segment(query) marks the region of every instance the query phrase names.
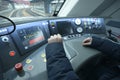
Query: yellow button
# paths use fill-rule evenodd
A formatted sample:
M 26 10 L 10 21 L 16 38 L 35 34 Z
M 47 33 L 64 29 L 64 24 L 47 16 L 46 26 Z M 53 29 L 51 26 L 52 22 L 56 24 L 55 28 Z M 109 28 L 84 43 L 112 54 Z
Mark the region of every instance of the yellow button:
M 42 52 L 41 57 L 45 58 L 43 57 L 46 57 L 46 55 L 47 54 L 43 53 Z
M 26 62 L 28 64 L 32 62 L 32 60 L 31 59 L 27 59 Z

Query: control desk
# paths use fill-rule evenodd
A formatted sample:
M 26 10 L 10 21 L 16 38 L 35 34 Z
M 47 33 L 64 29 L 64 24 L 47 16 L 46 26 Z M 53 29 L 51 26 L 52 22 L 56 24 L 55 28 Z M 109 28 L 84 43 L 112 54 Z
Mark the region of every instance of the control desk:
M 15 25 L 17 26 L 17 27 L 14 33 L 13 33 L 9 35 L 0 37 L 0 47 L 1 52 L 0 50 L 1 55 L 0 58 L 2 62 L 1 63 L 3 67 L 2 68 L 3 76 L 2 80 L 38 80 L 42 79 L 43 80 L 47 80 L 47 76 L 46 61 L 47 63 L 46 57 L 45 48 L 47 44 L 47 40 L 50 36 L 51 35 L 58 34 L 58 33 L 62 35 L 63 39 L 63 43 L 66 54 L 72 65 L 74 70 L 76 70 L 86 61 L 91 58 L 100 53 L 99 51 L 92 49 L 83 47 L 83 46 L 79 44 L 82 44 L 82 40 L 89 36 L 93 36 L 91 35 L 105 37 L 106 35 L 106 30 L 103 18 L 57 18 L 59 19 L 40 20 L 36 20 L 38 21 L 23 23 Z M 19 70 L 23 70 L 23 71 L 19 73 Z

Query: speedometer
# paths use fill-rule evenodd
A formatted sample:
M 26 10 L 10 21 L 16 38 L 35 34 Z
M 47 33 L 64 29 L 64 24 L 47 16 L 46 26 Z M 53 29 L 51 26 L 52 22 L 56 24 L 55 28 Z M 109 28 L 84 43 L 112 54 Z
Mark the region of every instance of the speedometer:
M 76 25 L 80 25 L 82 22 L 78 17 L 76 20 L 75 18 L 75 23 Z

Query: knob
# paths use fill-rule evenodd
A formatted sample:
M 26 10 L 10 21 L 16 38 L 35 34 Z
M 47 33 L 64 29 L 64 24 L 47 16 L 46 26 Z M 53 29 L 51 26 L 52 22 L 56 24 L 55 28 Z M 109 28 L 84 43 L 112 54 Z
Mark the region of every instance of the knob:
M 84 30 L 80 27 L 78 27 L 77 30 L 77 32 L 82 33 L 83 31 Z
M 22 63 L 18 63 L 15 65 L 15 69 L 17 72 L 21 72 L 23 70 L 23 66 Z

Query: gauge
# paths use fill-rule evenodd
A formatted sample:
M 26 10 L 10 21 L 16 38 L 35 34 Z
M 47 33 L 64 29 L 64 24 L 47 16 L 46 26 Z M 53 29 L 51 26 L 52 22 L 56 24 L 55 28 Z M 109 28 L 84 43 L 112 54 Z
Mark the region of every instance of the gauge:
M 78 27 L 77 29 L 77 33 L 78 32 L 80 33 L 84 31 L 83 30 L 81 27 Z
M 82 22 L 78 17 L 76 20 L 75 18 L 75 23 L 76 25 L 80 25 Z

